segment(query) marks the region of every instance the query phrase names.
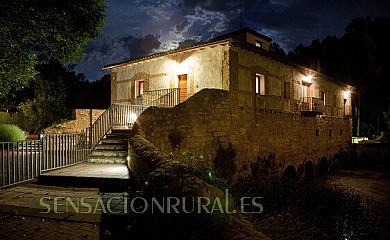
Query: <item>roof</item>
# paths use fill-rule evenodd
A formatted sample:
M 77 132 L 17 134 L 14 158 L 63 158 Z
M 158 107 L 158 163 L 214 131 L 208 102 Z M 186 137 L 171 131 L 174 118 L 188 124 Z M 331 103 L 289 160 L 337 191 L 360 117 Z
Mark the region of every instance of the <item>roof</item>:
M 259 33 L 252 29 L 248 27 L 246 27 L 239 30 L 222 35 L 215 38 L 212 40 L 218 40 L 231 38 L 236 39 L 235 37 L 238 36 L 243 33 L 249 33 L 255 36 L 270 42 L 272 41 L 272 38 L 269 37 L 260 33 Z

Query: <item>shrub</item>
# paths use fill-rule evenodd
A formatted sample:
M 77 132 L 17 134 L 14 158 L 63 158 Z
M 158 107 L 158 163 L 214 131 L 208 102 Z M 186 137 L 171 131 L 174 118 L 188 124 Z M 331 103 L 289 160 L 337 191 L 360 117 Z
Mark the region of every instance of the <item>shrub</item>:
M 0 142 L 16 142 L 25 140 L 25 132 L 18 127 L 14 125 L 6 124 L 0 124 Z
M 183 141 L 184 137 L 184 134 L 178 129 L 176 128 L 172 130 L 168 133 L 168 139 L 170 143 L 173 150 L 177 150 L 175 149 L 181 146 L 180 145 Z

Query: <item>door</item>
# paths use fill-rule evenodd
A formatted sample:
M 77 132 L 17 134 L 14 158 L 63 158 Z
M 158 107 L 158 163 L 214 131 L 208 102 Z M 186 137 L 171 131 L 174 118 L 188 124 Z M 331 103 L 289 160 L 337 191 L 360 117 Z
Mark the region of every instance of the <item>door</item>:
M 301 110 L 307 111 L 311 111 L 312 109 L 312 100 L 310 96 L 311 96 L 310 89 L 310 85 L 302 83 L 302 103 L 303 109 Z
M 179 97 L 180 103 L 185 101 L 186 100 L 187 100 L 188 93 L 187 92 L 187 74 L 181 74 L 183 75 L 178 75 L 178 83 L 180 96 Z

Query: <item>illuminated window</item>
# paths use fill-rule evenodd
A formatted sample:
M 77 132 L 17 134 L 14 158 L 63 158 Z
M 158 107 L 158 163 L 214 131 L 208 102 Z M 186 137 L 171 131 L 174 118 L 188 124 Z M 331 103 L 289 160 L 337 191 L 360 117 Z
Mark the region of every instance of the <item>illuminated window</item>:
M 263 48 L 263 43 L 260 41 L 256 40 L 256 44 L 255 42 L 256 47 Z
M 256 94 L 265 95 L 265 79 L 264 75 L 256 73 L 258 74 L 256 74 L 255 83 L 255 90 Z
M 136 86 L 136 96 L 139 96 L 143 94 L 144 92 L 144 81 L 142 80 L 138 81 L 135 82 Z

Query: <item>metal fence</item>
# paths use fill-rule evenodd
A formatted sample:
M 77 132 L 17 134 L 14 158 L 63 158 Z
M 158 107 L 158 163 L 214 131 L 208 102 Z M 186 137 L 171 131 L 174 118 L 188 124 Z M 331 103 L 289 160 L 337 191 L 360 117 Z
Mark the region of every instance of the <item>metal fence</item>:
M 86 144 L 86 133 L 79 133 L 77 134 L 55 134 L 41 135 L 40 140 L 29 140 L 21 142 L 6 142 L 0 143 L 0 165 L 1 169 L 0 176 L 0 188 L 30 180 L 35 178 L 45 171 L 67 166 L 77 163 L 85 161 L 90 150 Z
M 326 110 L 325 109 L 324 100 L 318 98 L 310 97 L 303 97 L 300 106 L 300 111 L 308 111 L 322 113 Z
M 7 142 L 0 143 L 0 188 L 33 179 L 39 176 L 42 172 L 86 161 L 90 152 L 113 127 L 131 127 L 141 113 L 150 106 L 119 104 L 113 104 L 84 132 L 75 134 L 42 134 L 39 140 L 35 140 L 11 143 Z

